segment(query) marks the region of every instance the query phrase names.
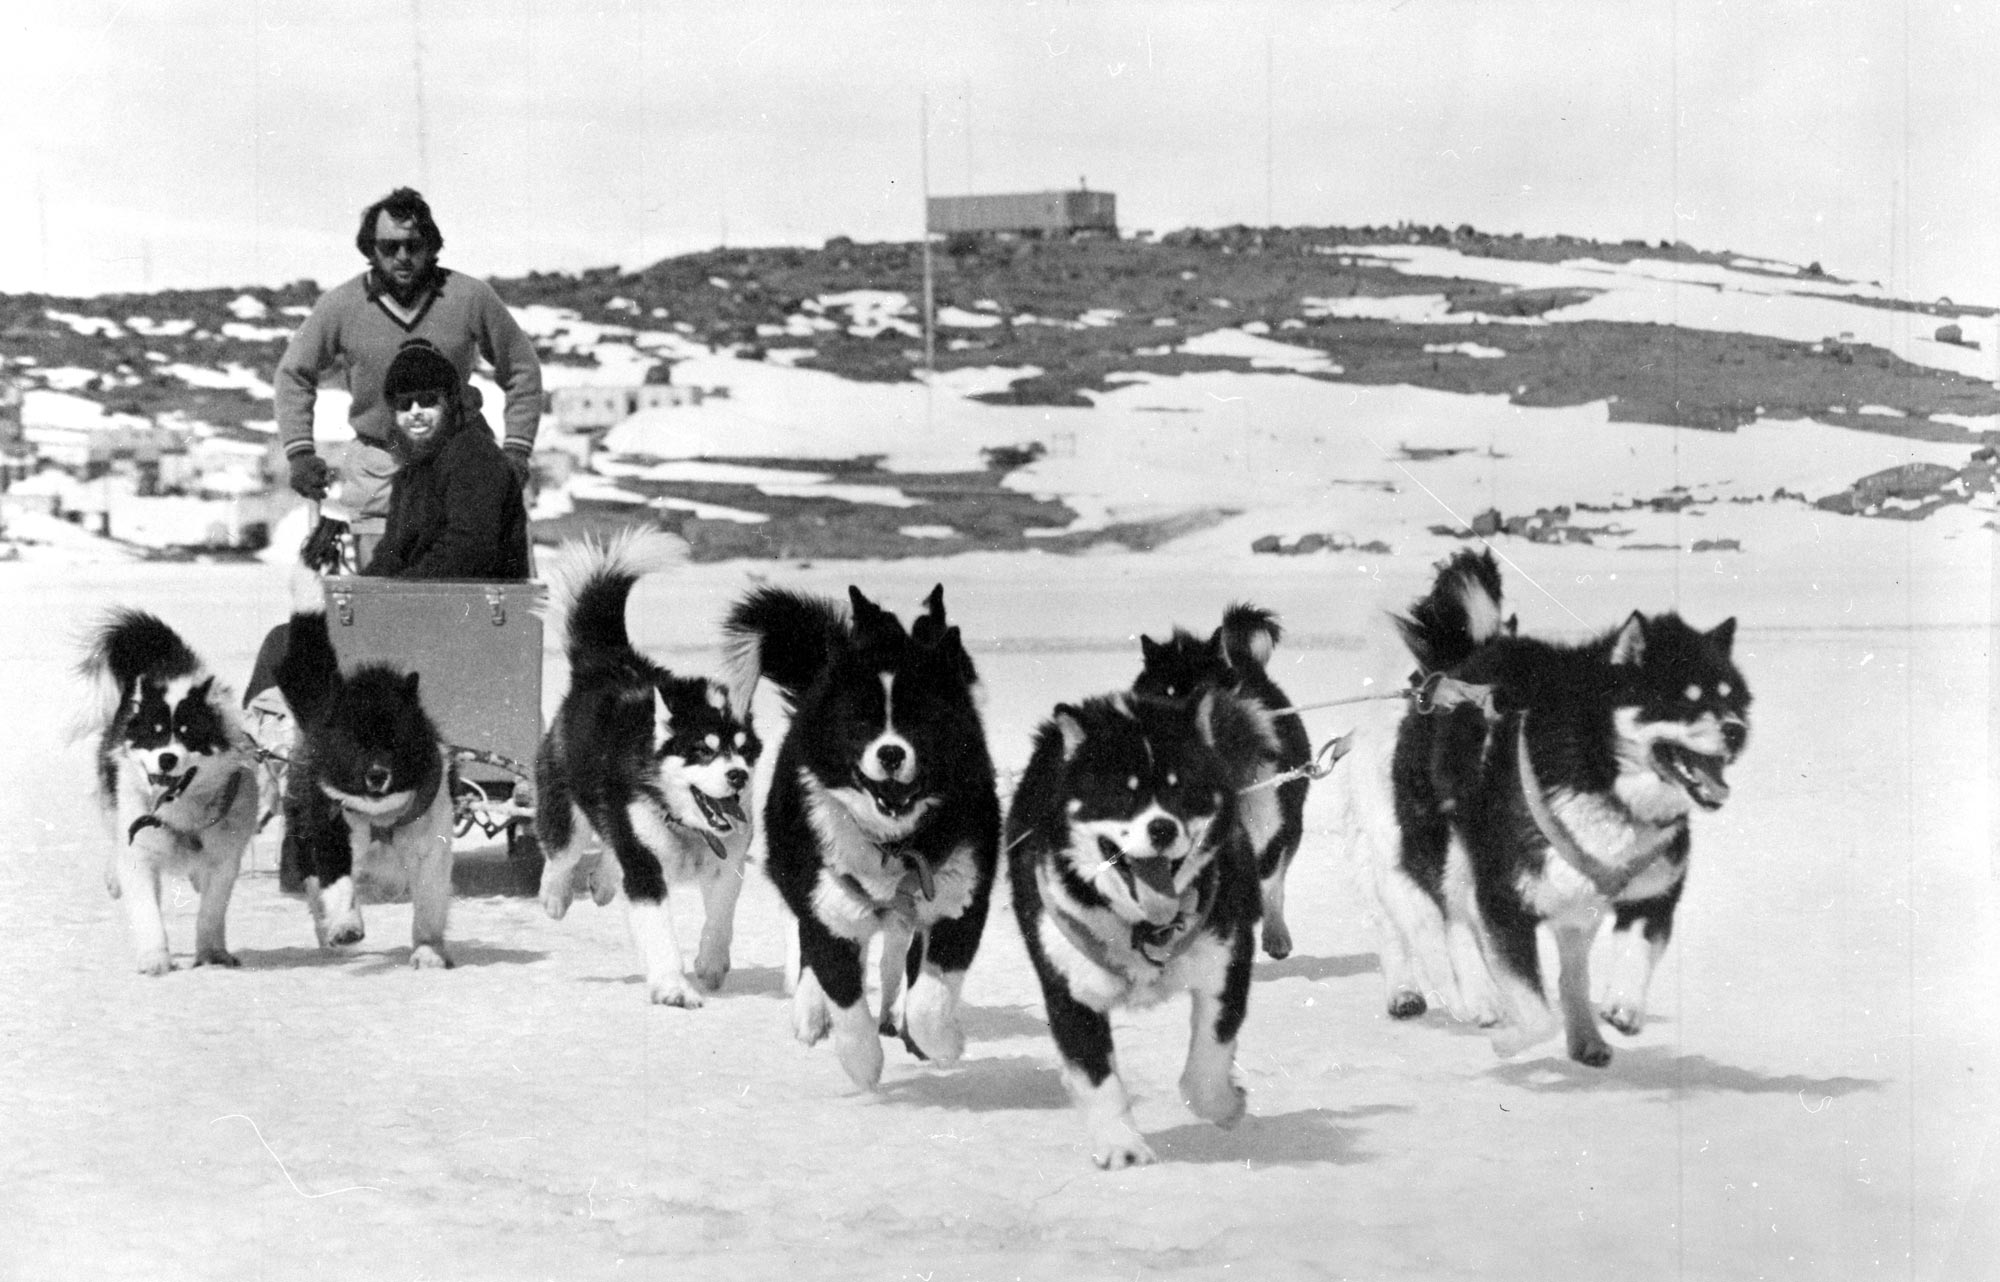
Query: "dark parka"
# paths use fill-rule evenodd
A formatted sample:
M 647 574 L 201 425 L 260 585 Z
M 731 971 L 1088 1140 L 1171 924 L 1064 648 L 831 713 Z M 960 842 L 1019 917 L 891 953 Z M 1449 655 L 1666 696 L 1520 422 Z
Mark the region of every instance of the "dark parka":
M 520 484 L 480 413 L 465 410 L 454 392 L 439 436 L 419 447 L 393 431 L 394 451 L 402 464 L 394 476 L 387 528 L 363 574 L 375 576 L 471 580 L 521 580 L 529 577 L 527 518 Z

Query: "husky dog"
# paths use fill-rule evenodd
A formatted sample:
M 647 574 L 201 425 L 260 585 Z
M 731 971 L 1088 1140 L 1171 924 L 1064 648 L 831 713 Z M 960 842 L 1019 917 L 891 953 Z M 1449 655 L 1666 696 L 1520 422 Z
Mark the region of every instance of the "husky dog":
M 284 814 L 288 832 L 296 835 L 307 900 L 321 948 L 357 944 L 365 935 L 356 882 L 390 895 L 407 890 L 413 903 L 413 967 L 450 968 L 444 942 L 452 890 L 455 767 L 419 697 L 417 674 L 369 663 L 343 675 L 331 643 L 318 578 L 306 567 L 295 570 L 289 644 L 275 678 L 300 728 L 287 780 Z
M 914 1053 L 946 1065 L 962 1056 L 964 1041 L 957 1014 L 960 990 L 981 940 L 998 860 L 999 810 L 995 777 L 976 700 L 979 680 L 956 626 L 947 625 L 941 585 L 907 631 L 900 620 L 851 587 L 849 611 L 825 598 L 774 588 L 756 589 L 732 609 L 726 622 L 741 707 L 761 677 L 775 684 L 793 711 L 765 802 L 767 870 L 797 922 L 799 963 L 794 999 L 794 1034 L 809 1046 L 832 1032 L 840 1063 L 857 1086 L 872 1088 L 884 1064 L 878 1033 L 895 1034 L 894 1003 L 905 977 L 909 985 L 900 1032 Z M 863 950 L 881 933 L 881 1017 L 871 1017 L 864 987 Z
M 104 704 L 97 718 L 97 794 L 112 840 L 104 877 L 110 895 L 125 905 L 139 972 L 157 976 L 173 970 L 160 903 L 162 875 L 185 874 L 199 895 L 194 965 L 238 966 L 225 941 L 226 912 L 243 854 L 255 830 L 258 796 L 253 753 L 235 714 L 233 697 L 171 627 L 149 612 L 115 611 L 90 636 L 80 671 L 101 689 Z
M 1037 733 L 1031 759 L 1012 799 L 1006 827 L 1013 906 L 1040 984 L 1067 1086 L 1084 1115 L 1093 1161 L 1106 1169 L 1153 1162 L 1156 1156 L 1137 1130 L 1115 1060 L 1109 1015 L 1115 1007 L 1152 1005 L 1184 987 L 1192 995 L 1192 1033 L 1179 1090 L 1199 1117 L 1227 1127 L 1243 1115 L 1246 1098 L 1233 1073 L 1235 1041 L 1247 1010 L 1259 897 L 1257 866 L 1237 807 L 1246 769 L 1275 750 L 1268 716 L 1223 692 L 1208 688 L 1193 698 L 1165 699 L 1118 693 L 1058 707 Z
M 538 837 L 547 859 L 541 884 L 542 905 L 557 920 L 566 913 L 579 884 L 602 906 L 623 886 L 628 904 L 628 926 L 642 959 L 653 1004 L 700 1008 L 703 998 L 683 981 L 682 955 L 667 901 L 669 885 L 696 885 L 704 898 L 705 920 L 693 972 L 696 988 L 715 990 L 729 971 L 734 914 L 743 883 L 752 829 L 743 804 L 761 748 L 746 710 L 739 714 L 725 686 L 701 677 L 675 675 L 635 650 L 628 637 L 624 614 L 631 589 L 641 577 L 679 559 L 674 543 L 659 531 L 634 526 L 605 544 L 585 540 L 564 546 L 551 570 L 552 610 L 564 632 L 571 671 L 569 689 L 540 747 L 536 768 Z M 602 858 L 607 843 L 615 860 Z
M 1141 636 L 1144 667 L 1133 687 L 1134 693 L 1172 698 L 1192 697 L 1210 689 L 1220 692 L 1267 714 L 1290 708 L 1290 702 L 1268 674 L 1267 663 L 1282 633 L 1277 617 L 1269 611 L 1245 604 L 1230 605 L 1220 626 L 1205 642 L 1178 628 L 1163 643 Z M 1264 951 L 1275 960 L 1287 957 L 1294 947 L 1283 910 L 1286 875 L 1304 834 L 1303 815 L 1309 780 L 1303 776 L 1243 793 L 1237 811 L 1257 861 L 1263 901 L 1261 933 Z M 1297 716 L 1287 713 L 1269 717 L 1277 751 L 1260 753 L 1252 778 L 1260 782 L 1307 765 L 1313 753 L 1309 736 Z
M 1570 1057 L 1591 1067 L 1608 1064 L 1612 1053 L 1595 1025 L 1599 1017 L 1627 1035 L 1640 1031 L 1652 973 L 1667 944 L 1689 864 L 1691 812 L 1718 809 L 1730 795 L 1724 772 L 1747 744 L 1750 691 L 1731 658 L 1735 619 L 1701 632 L 1674 614 L 1632 614 L 1621 626 L 1582 644 L 1565 645 L 1516 636 L 1503 618 L 1499 571 L 1490 553 L 1461 552 L 1443 565 L 1429 594 L 1396 622 L 1423 675 L 1444 674 L 1482 698 L 1462 699 L 1365 729 L 1333 775 L 1341 827 L 1371 876 L 1385 926 L 1383 965 L 1391 1016 L 1410 1017 L 1426 1009 L 1420 970 L 1442 950 L 1467 1015 L 1494 1026 L 1499 1053 L 1514 1054 L 1554 1031 L 1537 955 L 1537 926 L 1551 927 L 1560 963 L 1557 986 Z M 1593 1011 L 1587 962 L 1605 915 L 1611 915 L 1614 966 L 1605 1000 Z

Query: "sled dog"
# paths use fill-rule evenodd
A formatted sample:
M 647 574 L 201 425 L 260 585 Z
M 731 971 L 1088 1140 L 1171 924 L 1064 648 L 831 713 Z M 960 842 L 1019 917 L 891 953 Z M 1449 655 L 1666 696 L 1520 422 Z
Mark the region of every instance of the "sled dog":
M 111 896 L 123 902 L 139 972 L 157 976 L 173 970 L 161 905 L 161 877 L 184 874 L 199 895 L 194 965 L 238 966 L 225 941 L 225 916 L 242 857 L 255 830 L 258 799 L 254 754 L 235 714 L 233 694 L 210 673 L 182 638 L 157 616 L 136 610 L 117 610 L 90 635 L 80 670 L 99 688 L 103 703 L 92 721 L 97 732 L 96 791 L 111 839 L 104 880 Z
M 551 917 L 561 919 L 581 886 L 602 906 L 624 889 L 630 932 L 641 958 L 653 1004 L 700 1008 L 699 990 L 717 990 L 729 969 L 734 916 L 745 874 L 752 827 L 744 805 L 760 746 L 746 709 L 739 710 L 726 686 L 703 677 L 674 674 L 635 649 L 628 637 L 624 611 L 638 579 L 679 559 L 675 543 L 657 530 L 634 526 L 605 543 L 586 540 L 565 545 L 551 568 L 551 614 L 561 622 L 570 668 L 569 687 L 538 753 L 536 831 L 546 859 L 541 886 L 542 904 Z M 698 887 L 706 913 L 690 985 L 684 980 L 682 955 L 668 903 L 669 886 Z
M 948 625 L 941 586 L 933 590 L 910 628 L 853 587 L 846 610 L 833 600 L 777 588 L 756 589 L 733 608 L 726 623 L 741 706 L 760 678 L 773 682 L 792 711 L 765 802 L 767 870 L 797 922 L 799 966 L 794 993 L 794 1032 L 809 1046 L 832 1032 L 838 1058 L 853 1083 L 874 1087 L 883 1067 L 880 1034 L 900 1031 L 914 1053 L 945 1065 L 958 1060 L 965 1044 L 957 1012 L 962 983 L 981 940 L 998 860 L 999 812 L 996 781 L 977 704 L 978 674 L 955 626 Z M 881 1015 L 871 1017 L 864 989 L 864 949 L 881 933 Z M 909 986 L 899 1027 L 893 1007 L 904 981 Z
M 1382 956 L 1389 1014 L 1402 1019 L 1424 1012 L 1427 971 L 1472 1019 L 1497 1028 L 1495 1049 L 1512 1055 L 1554 1032 L 1537 953 L 1537 927 L 1549 926 L 1560 962 L 1556 984 L 1570 1058 L 1597 1067 L 1611 1059 L 1598 1019 L 1629 1035 L 1641 1030 L 1650 978 L 1668 942 L 1689 866 L 1691 813 L 1720 808 L 1730 795 L 1724 774 L 1747 744 L 1750 691 L 1731 658 L 1735 619 L 1701 632 L 1674 614 L 1631 614 L 1621 626 L 1576 645 L 1517 636 L 1503 615 L 1500 574 L 1490 552 L 1461 552 L 1442 565 L 1430 592 L 1396 623 L 1423 676 L 1444 674 L 1484 697 L 1443 704 L 1428 714 L 1414 707 L 1362 730 L 1333 774 L 1338 826 L 1368 875 L 1384 925 Z M 1594 1009 L 1588 967 L 1592 947 L 1604 918 L 1612 918 L 1612 968 L 1607 993 Z

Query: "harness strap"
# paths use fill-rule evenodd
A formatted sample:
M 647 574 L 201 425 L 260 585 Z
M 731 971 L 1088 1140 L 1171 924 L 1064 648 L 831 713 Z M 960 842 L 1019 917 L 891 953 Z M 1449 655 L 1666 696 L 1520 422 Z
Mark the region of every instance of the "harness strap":
M 157 810 L 136 818 L 128 829 L 128 845 L 135 841 L 139 832 L 151 827 L 162 827 L 200 850 L 200 832 L 214 826 L 227 816 L 233 808 L 245 777 L 244 770 L 232 771 L 213 813 L 207 820 L 191 830 L 175 828 L 158 817 Z M 193 771 L 159 803 L 166 804 L 177 798 L 191 780 Z
M 1565 862 L 1589 880 L 1606 899 L 1614 899 L 1662 855 L 1682 824 L 1677 823 L 1661 827 L 1645 825 L 1650 832 L 1634 840 L 1632 851 L 1637 857 L 1618 865 L 1608 864 L 1585 851 L 1551 810 L 1530 760 L 1524 711 L 1517 725 L 1516 747 L 1519 782 L 1531 816 L 1552 850 Z
M 1183 908 L 1173 921 L 1159 927 L 1143 922 L 1131 926 L 1126 947 L 1141 960 L 1162 969 L 1191 947 L 1198 926 L 1206 921 L 1212 898 L 1197 889 L 1193 903 Z M 1045 914 L 1067 941 L 1088 960 L 1112 975 L 1129 975 L 1129 971 L 1110 950 L 1108 942 L 1066 911 L 1052 893 L 1056 882 L 1046 863 L 1037 861 L 1036 878 Z M 1164 948 L 1164 955 L 1156 955 L 1152 950 Z
M 432 776 L 427 785 L 418 791 L 390 823 L 377 823 L 372 817 L 361 815 L 354 811 L 347 811 L 350 817 L 362 817 L 369 823 L 371 841 L 388 844 L 397 830 L 410 824 L 427 811 L 435 799 L 445 773 L 441 767 L 436 775 Z

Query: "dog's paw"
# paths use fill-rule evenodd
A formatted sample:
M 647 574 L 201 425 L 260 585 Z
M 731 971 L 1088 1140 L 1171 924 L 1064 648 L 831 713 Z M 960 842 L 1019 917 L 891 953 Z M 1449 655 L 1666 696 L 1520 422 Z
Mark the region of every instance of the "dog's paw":
M 872 1090 L 879 1084 L 885 1060 L 881 1041 L 871 1023 L 864 1026 L 867 1035 L 861 1037 L 835 1036 L 836 1053 L 844 1070 L 855 1085 L 865 1090 Z
M 1539 1032 L 1516 1025 L 1503 1023 L 1497 1021 L 1489 1027 L 1491 1034 L 1491 1045 L 1497 1057 L 1504 1059 L 1510 1059 L 1520 1054 L 1543 1039 Z
M 1602 1008 L 1599 1013 L 1604 1021 L 1620 1032 L 1628 1036 L 1635 1036 L 1642 1030 L 1644 1023 L 1644 1014 L 1638 1007 L 1623 1003 L 1613 1003 Z
M 649 984 L 649 1000 L 651 1004 L 692 1010 L 701 1008 L 704 1003 L 700 995 L 689 990 L 683 983 L 676 980 L 672 982 L 655 981 Z
M 1568 1052 L 1571 1059 L 1588 1067 L 1603 1068 L 1609 1064 L 1613 1056 L 1611 1049 L 1592 1026 L 1585 1032 L 1572 1033 L 1568 1038 Z
M 453 963 L 441 949 L 429 944 L 420 944 L 413 947 L 410 958 L 410 965 L 415 969 L 449 969 L 453 967 Z
M 940 1065 L 950 1065 L 962 1058 L 965 1050 L 965 1037 L 961 1026 L 952 1011 L 925 1001 L 911 1001 L 905 1025 L 905 1035 L 922 1057 Z
M 1180 1086 L 1184 1101 L 1196 1116 L 1222 1127 L 1231 1127 L 1244 1116 L 1247 1105 L 1247 1091 L 1228 1078 L 1198 1078 L 1193 1075 L 1183 1075 Z
M 831 1019 L 817 982 L 803 975 L 794 992 L 792 1016 L 795 1039 L 807 1046 L 813 1046 L 827 1037 L 831 1030 Z
M 141 974 L 151 976 L 160 976 L 173 972 L 174 966 L 171 958 L 165 951 L 141 953 L 137 959 L 137 971 Z
M 358 917 L 345 920 L 329 923 L 325 930 L 322 943 L 326 947 L 345 947 L 357 944 L 365 938 L 365 929 Z
M 712 993 L 720 990 L 732 966 L 726 955 L 718 959 L 705 959 L 698 957 L 691 973 L 696 983 L 703 991 Z
M 621 886 L 621 882 L 611 877 L 600 868 L 589 880 L 589 889 L 593 902 L 600 907 L 608 906 L 616 896 Z
M 1428 1006 L 1425 996 L 1420 992 L 1410 989 L 1400 989 L 1390 994 L 1387 1006 L 1387 1013 L 1393 1019 L 1406 1020 L 1418 1017 L 1426 1013 Z
M 214 948 L 205 948 L 198 951 L 194 963 L 196 967 L 211 965 L 226 968 L 238 968 L 242 964 L 238 958 L 224 949 Z
M 570 906 L 573 898 L 566 883 L 558 890 L 552 890 L 546 883 L 541 892 L 541 903 L 547 916 L 554 920 L 563 920 Z
M 1127 1167 L 1151 1165 L 1157 1162 L 1157 1156 L 1137 1130 L 1126 1122 L 1121 1122 L 1092 1137 L 1092 1161 L 1102 1170 L 1119 1170 Z
M 1293 950 L 1293 943 L 1287 926 L 1282 921 L 1266 920 L 1262 928 L 1262 945 L 1266 954 L 1274 960 L 1282 960 L 1289 956 Z

